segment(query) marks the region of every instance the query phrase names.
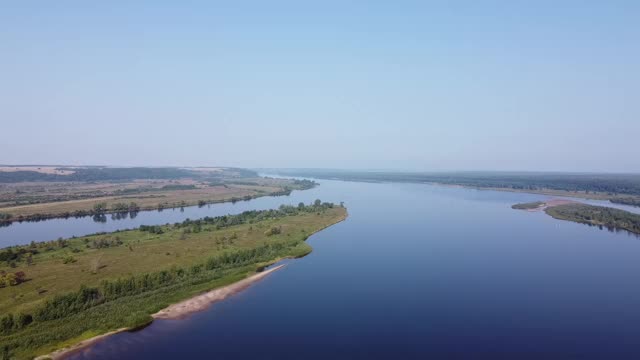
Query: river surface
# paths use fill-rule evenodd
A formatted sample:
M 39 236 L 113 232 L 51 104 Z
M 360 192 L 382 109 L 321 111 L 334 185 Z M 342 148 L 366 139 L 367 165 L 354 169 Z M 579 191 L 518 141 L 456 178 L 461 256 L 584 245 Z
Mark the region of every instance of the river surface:
M 153 224 L 267 208 L 316 200 L 345 202 L 350 218 L 309 238 L 314 251 L 305 258 L 288 262 L 287 266 L 240 293 L 184 320 L 158 320 L 143 330 L 118 334 L 73 355 L 71 359 L 167 359 L 184 358 L 253 359 L 640 359 L 640 239 L 634 235 L 553 219 L 544 213 L 511 210 L 511 204 L 550 198 L 542 195 L 490 191 L 419 184 L 347 182 L 320 180 L 321 186 L 311 190 L 294 192 L 288 197 L 263 198 L 239 203 L 140 213 L 134 218 L 96 223 L 90 218 L 16 224 L 0 229 L 0 246 Z

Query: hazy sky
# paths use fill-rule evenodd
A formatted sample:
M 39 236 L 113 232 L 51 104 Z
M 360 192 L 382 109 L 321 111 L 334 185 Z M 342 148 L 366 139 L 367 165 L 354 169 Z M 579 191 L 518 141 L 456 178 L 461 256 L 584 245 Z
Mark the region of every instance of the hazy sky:
M 640 1 L 379 1 L 270 1 L 147 1 L 5 1 L 0 4 L 0 163 L 35 163 L 130 165 L 223 165 L 247 167 L 309 167 L 438 170 L 491 170 L 640 171 Z

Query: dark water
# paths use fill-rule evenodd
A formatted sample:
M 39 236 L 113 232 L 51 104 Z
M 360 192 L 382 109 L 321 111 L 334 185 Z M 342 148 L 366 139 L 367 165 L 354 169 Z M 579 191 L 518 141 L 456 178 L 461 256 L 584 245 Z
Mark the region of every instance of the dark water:
M 625 232 L 616 233 L 584 225 L 555 220 L 545 214 L 511 210 L 512 203 L 539 200 L 545 196 L 411 184 L 381 184 L 323 181 L 321 187 L 284 198 L 266 198 L 234 205 L 218 205 L 214 208 L 145 214 L 170 223 L 189 212 L 189 218 L 311 200 L 346 202 L 350 218 L 309 238 L 315 252 L 305 258 L 294 261 L 256 285 L 185 320 L 159 320 L 139 332 L 119 334 L 71 357 L 75 359 L 164 359 L 185 358 L 250 359 L 404 358 L 461 359 L 639 359 L 640 351 L 640 239 Z M 67 233 L 86 231 L 85 223 L 73 221 L 59 228 Z M 43 237 L 35 228 L 30 235 Z

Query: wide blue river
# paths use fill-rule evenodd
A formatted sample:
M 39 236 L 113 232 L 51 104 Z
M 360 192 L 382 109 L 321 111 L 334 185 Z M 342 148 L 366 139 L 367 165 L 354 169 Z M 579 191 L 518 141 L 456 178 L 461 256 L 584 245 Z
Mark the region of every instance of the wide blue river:
M 633 235 L 554 219 L 543 213 L 511 210 L 514 203 L 548 198 L 541 195 L 488 191 L 420 184 L 346 182 L 321 180 L 319 188 L 295 192 L 290 196 L 158 212 L 141 212 L 136 218 L 95 223 L 91 218 L 16 224 L 0 229 L 0 246 L 160 223 L 265 208 L 316 200 L 345 202 L 350 218 L 309 238 L 314 250 L 309 256 L 295 261 L 242 292 L 184 320 L 159 320 L 143 330 L 118 334 L 70 357 L 74 359 L 168 359 L 183 358 L 240 359 L 615 359 L 640 359 L 640 239 Z

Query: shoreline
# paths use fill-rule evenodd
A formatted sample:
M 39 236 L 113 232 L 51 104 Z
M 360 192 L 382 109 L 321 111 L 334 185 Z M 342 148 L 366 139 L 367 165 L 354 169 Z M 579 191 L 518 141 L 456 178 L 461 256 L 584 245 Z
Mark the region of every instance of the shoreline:
M 71 213 L 38 213 L 26 216 L 16 216 L 0 221 L 0 227 L 10 226 L 15 223 L 29 223 L 36 222 L 59 219 L 79 219 L 88 217 L 112 215 L 115 214 L 126 214 L 157 211 L 160 212 L 164 210 L 173 210 L 182 208 L 200 206 L 197 202 L 187 202 L 183 205 L 173 205 L 165 207 L 151 206 L 141 206 L 137 211 L 128 211 L 106 210 L 100 213 L 93 213 L 92 210 L 80 210 L 87 213 L 80 215 L 75 215 Z M 251 195 L 251 198 L 232 198 L 211 200 L 205 201 L 205 205 L 213 205 L 225 203 L 234 203 L 244 201 L 249 201 L 264 197 L 269 197 L 288 196 L 288 194 L 270 193 L 265 194 L 259 194 Z M 111 198 L 92 198 L 91 200 L 109 199 Z M 298 191 L 303 191 L 307 189 L 302 189 Z
M 150 316 L 154 319 L 183 319 L 195 313 L 207 309 L 212 305 L 244 290 L 253 284 L 259 281 L 274 272 L 283 268 L 286 264 L 281 264 L 270 269 L 259 272 L 232 284 L 219 288 L 214 289 L 193 297 L 171 305 L 164 309 Z
M 195 313 L 206 310 L 214 304 L 221 301 L 246 289 L 255 283 L 263 279 L 272 273 L 283 268 L 287 264 L 282 264 L 261 272 L 256 273 L 234 283 L 222 287 L 216 288 L 171 305 L 151 315 L 152 320 L 144 326 L 147 326 L 157 319 L 170 320 L 181 320 Z M 62 359 L 74 353 L 90 347 L 96 343 L 112 335 L 133 330 L 137 328 L 121 328 L 83 340 L 71 346 L 56 350 L 46 355 L 42 355 L 35 358 L 37 360 L 54 359 L 52 360 Z

